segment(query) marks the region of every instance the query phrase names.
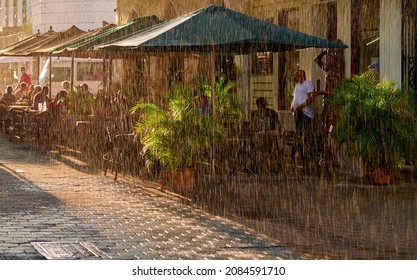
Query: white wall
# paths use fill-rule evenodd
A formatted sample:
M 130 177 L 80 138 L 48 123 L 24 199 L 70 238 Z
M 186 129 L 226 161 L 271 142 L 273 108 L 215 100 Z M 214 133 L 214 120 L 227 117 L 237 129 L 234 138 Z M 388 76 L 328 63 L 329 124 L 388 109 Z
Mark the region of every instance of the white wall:
M 51 25 L 54 31 L 62 31 L 74 25 L 83 30 L 87 30 L 101 27 L 104 20 L 110 23 L 115 23 L 115 16 L 116 0 L 92 0 L 88 1 L 76 0 L 70 0 L 66 1 L 58 0 L 30 0 L 31 6 L 32 33 L 36 33 L 39 29 L 41 33 L 48 31 Z
M 380 22 L 380 79 L 390 82 L 394 81 L 397 82 L 397 86 L 401 86 L 401 44 L 402 40 L 401 36 L 402 32 L 401 28 L 402 12 L 402 5 L 401 0 L 381 0 L 380 5 L 381 9 Z
M 0 0 L 0 30 L 2 30 L 2 27 L 6 27 L 7 26 L 6 19 L 6 9 L 5 11 L 6 4 L 6 0 Z
M 30 11 L 29 5 L 23 6 L 23 0 L 17 0 L 16 2 L 12 0 L 0 0 L 0 29 L 1 31 L 3 27 L 6 27 L 23 26 L 23 18 L 24 14 L 25 14 L 29 15 L 29 11 Z M 14 20 L 14 16 L 16 16 L 16 23 Z M 13 14 L 16 12 L 16 15 Z M 6 6 L 8 7 L 6 10 Z M 16 7 L 13 6 L 16 5 Z

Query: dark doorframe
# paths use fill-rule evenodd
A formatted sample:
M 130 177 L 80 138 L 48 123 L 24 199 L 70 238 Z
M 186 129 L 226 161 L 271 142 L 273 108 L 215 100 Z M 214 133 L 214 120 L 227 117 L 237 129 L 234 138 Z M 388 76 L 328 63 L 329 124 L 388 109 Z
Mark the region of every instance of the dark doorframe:
M 278 109 L 281 110 L 285 110 L 285 106 L 286 102 L 285 97 L 286 83 L 285 70 L 287 61 L 285 52 L 278 52 Z M 278 25 L 285 26 L 287 26 L 288 22 L 288 11 L 283 10 L 285 11 L 280 11 L 278 15 Z
M 401 41 L 402 49 L 402 74 L 403 86 L 410 89 L 417 90 L 417 23 L 417 3 L 413 0 L 402 0 L 402 15 L 403 13 L 402 22 L 402 43 Z
M 351 75 L 355 75 L 360 73 L 360 43 L 362 40 L 362 33 L 360 28 L 361 0 L 352 0 L 351 19 Z

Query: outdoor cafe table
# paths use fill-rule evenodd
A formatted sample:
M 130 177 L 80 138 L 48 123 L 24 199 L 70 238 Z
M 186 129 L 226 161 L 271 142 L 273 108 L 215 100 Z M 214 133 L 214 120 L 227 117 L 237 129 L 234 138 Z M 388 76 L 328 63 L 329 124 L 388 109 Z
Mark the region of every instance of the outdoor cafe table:
M 276 171 L 279 169 L 282 169 L 282 165 L 284 158 L 283 140 L 283 136 L 281 132 L 274 130 L 269 131 L 259 132 L 251 132 L 251 160 L 257 173 L 268 173 Z
M 273 170 L 270 165 L 277 165 L 279 168 L 283 159 L 283 140 L 282 133 L 279 131 L 274 131 L 256 132 L 252 131 L 244 136 L 228 139 L 228 152 L 237 151 L 237 161 L 238 165 L 229 175 L 234 175 L 239 170 L 244 171 L 249 174 L 255 175 L 259 172 L 263 172 L 266 170 Z
M 9 130 L 11 137 L 17 136 L 21 139 L 25 137 L 35 130 L 33 118 L 39 114 L 41 111 L 32 109 L 30 105 L 26 104 L 21 104 L 15 103 L 9 106 L 7 120 L 8 118 L 8 124 Z
M 16 104 L 13 104 L 9 105 L 9 108 L 12 109 L 19 109 L 23 110 L 30 109 L 31 107 L 30 105 Z
M 256 152 L 263 154 L 266 156 L 270 155 L 273 156 L 273 154 L 279 153 L 283 147 L 283 136 L 281 132 L 273 130 L 274 131 L 256 132 L 252 133 L 251 135 L 252 139 L 252 143 L 255 151 Z

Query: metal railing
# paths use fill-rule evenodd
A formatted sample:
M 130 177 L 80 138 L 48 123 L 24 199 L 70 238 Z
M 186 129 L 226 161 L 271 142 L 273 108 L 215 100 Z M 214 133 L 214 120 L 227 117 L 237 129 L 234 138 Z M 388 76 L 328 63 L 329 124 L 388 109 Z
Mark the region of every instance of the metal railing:
M 403 59 L 402 68 L 403 86 L 404 86 L 409 89 L 417 90 L 417 57 L 404 57 Z

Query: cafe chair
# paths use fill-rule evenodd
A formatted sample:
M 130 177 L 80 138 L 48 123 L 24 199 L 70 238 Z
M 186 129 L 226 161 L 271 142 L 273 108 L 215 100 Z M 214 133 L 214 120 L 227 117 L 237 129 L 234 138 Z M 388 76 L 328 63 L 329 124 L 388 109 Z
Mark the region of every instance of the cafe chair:
M 139 155 L 138 148 L 137 144 L 135 140 L 135 133 L 117 134 L 113 135 L 109 128 L 106 128 L 105 139 L 104 151 L 103 158 L 103 167 L 104 175 L 106 176 L 109 169 L 112 174 L 114 174 L 114 180 L 116 180 L 119 173 L 130 173 L 133 175 L 140 175 L 138 173 L 140 168 L 136 168 L 141 161 L 141 156 Z
M 252 144 L 251 142 L 250 127 L 250 123 L 248 122 L 244 122 L 242 128 L 241 133 L 238 139 L 238 143 L 239 147 L 237 157 L 238 162 L 238 166 L 229 174 L 229 176 L 233 176 L 239 171 L 243 171 L 251 175 L 256 175 L 256 173 L 249 167 L 252 155 L 251 154 L 251 148 Z
M 5 132 L 6 132 L 6 122 L 8 111 L 8 109 L 7 102 L 0 102 L 0 131 Z
M 6 128 L 7 132 L 10 136 L 9 142 L 10 140 L 11 142 L 13 138 L 17 138 L 23 141 L 26 133 L 25 128 L 25 111 L 22 109 L 13 109 L 9 108 L 7 112 L 6 123 Z

